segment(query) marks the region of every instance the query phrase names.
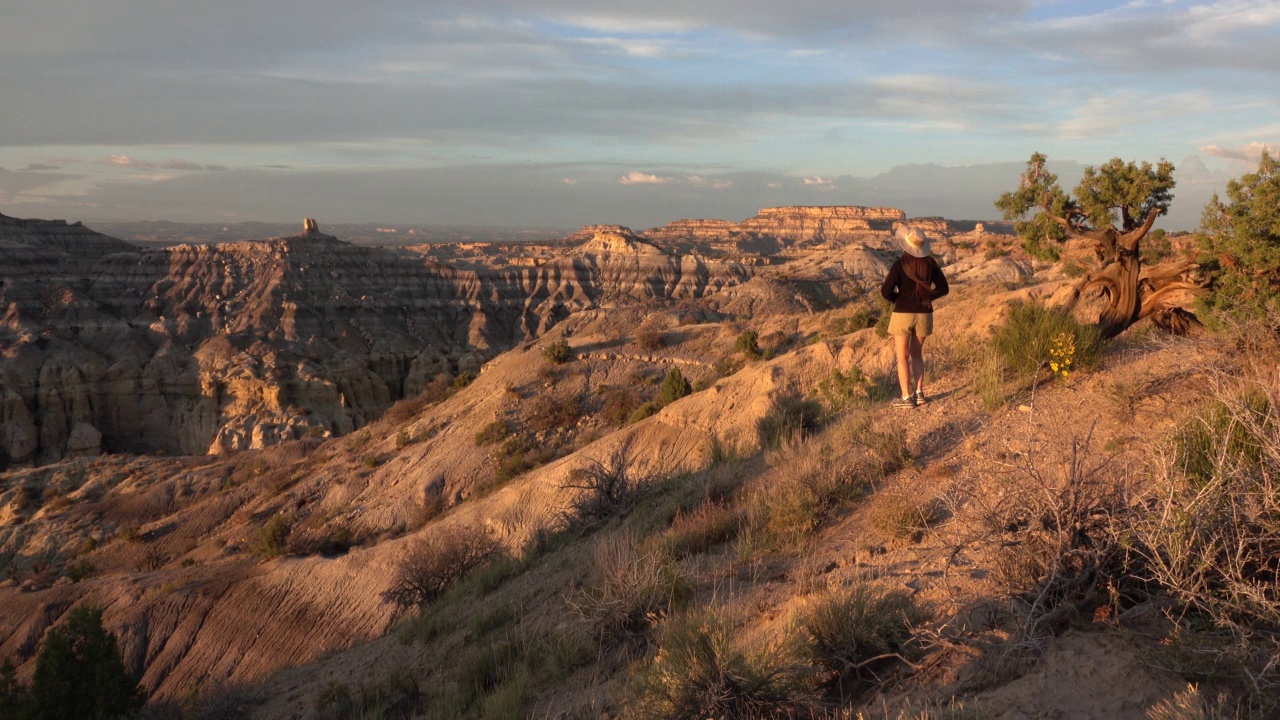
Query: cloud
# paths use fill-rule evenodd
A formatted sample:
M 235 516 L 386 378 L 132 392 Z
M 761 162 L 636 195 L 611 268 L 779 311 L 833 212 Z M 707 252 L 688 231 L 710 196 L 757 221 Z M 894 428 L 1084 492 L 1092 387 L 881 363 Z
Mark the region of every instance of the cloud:
M 1280 144 L 1263 143 L 1255 141 L 1243 146 L 1226 148 L 1211 144 L 1201 147 L 1199 151 L 1211 156 L 1233 160 L 1255 163 L 1260 160 L 1261 154 L 1265 151 L 1274 157 L 1280 156 Z
M 675 179 L 668 177 L 660 177 L 656 175 L 633 170 L 618 179 L 619 184 L 628 185 L 652 185 L 671 183 Z
M 40 163 L 31 163 L 20 170 L 26 172 L 55 171 L 62 168 L 59 166 Z
M 579 180 L 572 178 L 564 178 L 560 181 L 566 185 L 574 186 L 579 184 Z
M 113 154 L 98 162 L 102 164 L 149 170 L 202 171 L 222 171 L 228 169 L 223 165 L 203 165 L 192 161 L 179 159 L 171 159 L 167 161 L 157 162 L 140 160 L 123 154 Z
M 707 178 L 697 175 L 688 175 L 684 177 L 688 183 L 696 187 L 705 187 L 717 190 L 725 190 L 733 187 L 733 181 L 717 178 Z
M 833 190 L 837 189 L 835 180 L 818 176 L 812 177 L 804 177 L 802 181 L 805 186 L 809 186 L 824 190 Z

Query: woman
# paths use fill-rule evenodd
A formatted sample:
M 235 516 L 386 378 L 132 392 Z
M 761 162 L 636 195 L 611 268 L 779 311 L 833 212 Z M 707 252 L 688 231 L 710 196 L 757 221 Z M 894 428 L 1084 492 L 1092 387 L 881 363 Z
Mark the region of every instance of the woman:
M 931 255 L 929 240 L 920 229 L 899 223 L 895 228 L 895 235 L 901 244 L 904 252 L 891 268 L 882 285 L 881 293 L 886 300 L 895 303 L 889 326 L 889 333 L 894 339 L 901 396 L 892 403 L 895 408 L 912 408 L 928 402 L 924 392 L 924 363 L 922 352 L 924 341 L 933 331 L 932 302 L 948 293 L 949 287 L 938 263 Z M 913 395 L 911 381 L 914 376 L 915 388 Z

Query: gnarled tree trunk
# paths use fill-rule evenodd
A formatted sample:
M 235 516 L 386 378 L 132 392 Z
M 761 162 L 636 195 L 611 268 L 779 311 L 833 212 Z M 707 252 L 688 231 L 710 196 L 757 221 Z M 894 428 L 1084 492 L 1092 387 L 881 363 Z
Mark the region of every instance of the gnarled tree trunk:
M 1095 292 L 1109 301 L 1096 322 L 1104 338 L 1114 337 L 1139 320 L 1149 318 L 1158 326 L 1177 334 L 1184 334 L 1198 322 L 1188 307 L 1204 289 L 1194 276 L 1198 264 L 1191 262 L 1168 262 L 1144 268 L 1141 260 L 1140 243 L 1150 230 L 1158 214 L 1158 209 L 1152 208 L 1142 225 L 1119 230 L 1113 226 L 1103 229 L 1084 229 L 1069 219 L 1055 216 L 1045 207 L 1044 213 L 1075 237 L 1094 241 L 1095 253 L 1102 265 L 1100 269 L 1086 276 L 1075 288 L 1071 300 L 1072 308 L 1084 292 Z M 1131 224 L 1126 212 L 1125 225 Z

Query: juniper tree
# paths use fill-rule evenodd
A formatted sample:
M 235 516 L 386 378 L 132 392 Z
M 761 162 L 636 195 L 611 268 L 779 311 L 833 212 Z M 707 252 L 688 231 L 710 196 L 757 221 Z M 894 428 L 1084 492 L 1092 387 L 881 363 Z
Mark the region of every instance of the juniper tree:
M 1204 300 L 1204 307 L 1214 314 L 1236 319 L 1260 319 L 1280 331 L 1280 161 L 1263 152 L 1257 171 L 1230 181 L 1226 188 L 1226 204 L 1215 194 L 1205 209 L 1197 239 L 1200 250 L 1207 256 L 1204 263 L 1213 281 L 1214 293 Z
M 1144 268 L 1140 246 L 1158 216 L 1167 214 L 1175 184 L 1173 164 L 1163 159 L 1155 167 L 1147 162 L 1137 164 L 1116 158 L 1099 167 L 1086 167 L 1081 181 L 1070 196 L 1059 187 L 1056 176 L 1045 169 L 1047 156 L 1036 152 L 1029 160 L 1017 191 L 1003 194 L 995 203 L 1024 239 L 1030 251 L 1045 248 L 1041 253 L 1056 255 L 1056 247 L 1071 237 L 1092 243 L 1098 266 L 1081 280 L 1073 294 L 1072 305 L 1086 292 L 1096 292 L 1108 302 L 1096 320 L 1103 337 L 1113 337 L 1140 319 L 1149 318 L 1159 326 L 1176 333 L 1184 333 L 1196 320 L 1187 307 L 1202 290 L 1193 275 L 1198 265 L 1189 261 L 1170 261 Z

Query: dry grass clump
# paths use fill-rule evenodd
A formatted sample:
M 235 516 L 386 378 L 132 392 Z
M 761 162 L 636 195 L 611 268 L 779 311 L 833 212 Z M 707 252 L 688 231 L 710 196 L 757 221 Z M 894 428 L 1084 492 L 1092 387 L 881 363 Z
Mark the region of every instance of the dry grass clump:
M 422 694 L 417 679 L 404 670 L 394 670 L 380 681 L 360 683 L 354 688 L 342 682 L 332 681 L 317 697 L 315 703 L 315 717 L 321 720 L 362 720 L 366 718 L 380 718 L 393 719 L 414 717 Z
M 682 573 L 670 548 L 659 542 L 643 542 L 634 533 L 618 532 L 601 538 L 596 542 L 584 587 L 566 600 L 570 610 L 585 621 L 591 632 L 602 644 L 609 644 L 641 634 L 683 601 L 689 592 L 688 581 Z
M 1227 698 L 1222 694 L 1211 700 L 1203 696 L 1198 686 L 1190 683 L 1187 688 L 1171 697 L 1161 701 L 1148 710 L 1147 714 L 1150 720 L 1237 720 L 1243 716 L 1238 709 L 1229 706 Z
M 919 535 L 941 523 L 948 515 L 946 504 L 939 498 L 919 498 L 903 492 L 884 492 L 876 495 L 869 510 L 868 523 L 882 534 L 899 540 Z
M 907 466 L 912 460 L 912 454 L 907 445 L 905 429 L 897 425 L 888 425 L 878 422 L 879 415 L 863 413 L 847 416 L 833 428 L 832 442 L 835 446 L 858 450 L 862 457 L 854 460 L 877 480 L 881 480 Z
M 927 617 L 906 592 L 879 590 L 868 584 L 858 583 L 845 588 L 827 591 L 815 597 L 798 613 L 797 624 L 802 641 L 802 654 L 814 669 L 819 683 L 830 695 L 843 701 L 880 679 L 878 674 L 897 663 L 906 662 L 912 653 L 912 628 Z
M 383 593 L 383 598 L 401 608 L 425 607 L 456 581 L 496 557 L 501 552 L 498 542 L 480 529 L 471 527 L 449 527 L 441 529 L 431 536 L 409 546 L 399 560 L 396 570 L 396 578 L 391 588 Z
M 857 478 L 846 476 L 843 464 L 834 461 L 829 452 L 811 443 L 792 447 L 775 457 L 775 472 L 746 496 L 747 520 L 757 537 L 771 546 L 781 548 L 797 548 L 805 546 L 822 524 L 828 513 L 840 503 L 862 494 L 864 488 Z
M 731 540 L 736 536 L 742 520 L 741 511 L 724 503 L 708 499 L 689 512 L 678 511 L 670 527 L 662 536 L 662 540 L 677 558 L 703 552 L 716 544 Z
M 821 425 L 824 414 L 821 404 L 814 400 L 792 395 L 776 396 L 768 413 L 757 422 L 757 432 L 760 446 L 767 450 L 778 450 L 784 443 L 796 440 L 802 440 L 815 432 Z
M 707 609 L 671 619 L 661 630 L 656 656 L 638 674 L 629 715 L 644 719 L 702 720 L 707 717 L 728 720 L 796 717 L 810 708 L 809 668 L 796 660 L 790 647 L 778 646 L 742 649 L 734 641 L 734 625 L 723 612 Z

